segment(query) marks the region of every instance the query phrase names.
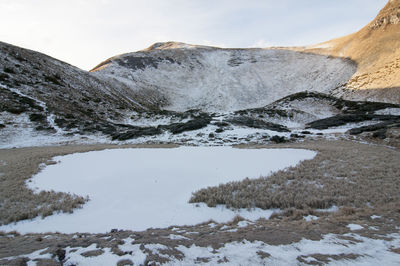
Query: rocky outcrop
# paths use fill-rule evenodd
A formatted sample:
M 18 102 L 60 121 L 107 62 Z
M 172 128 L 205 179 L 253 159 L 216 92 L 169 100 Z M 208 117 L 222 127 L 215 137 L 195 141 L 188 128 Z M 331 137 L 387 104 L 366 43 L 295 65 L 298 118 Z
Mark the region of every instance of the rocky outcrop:
M 388 25 L 396 25 L 400 23 L 400 1 L 396 0 L 389 0 L 389 1 L 385 7 L 381 11 L 375 19 L 375 20 L 370 23 L 369 27 L 372 29 L 380 29 L 378 28 L 384 27 Z

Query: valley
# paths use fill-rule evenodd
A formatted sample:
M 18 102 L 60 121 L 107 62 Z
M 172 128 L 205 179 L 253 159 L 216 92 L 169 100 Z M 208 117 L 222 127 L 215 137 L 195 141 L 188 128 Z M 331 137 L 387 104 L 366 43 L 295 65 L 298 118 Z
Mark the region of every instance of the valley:
M 114 56 L 101 62 L 89 72 L 41 53 L 0 42 L 0 265 L 263 265 L 267 264 L 290 265 L 397 265 L 400 260 L 400 64 L 400 0 L 390 0 L 376 18 L 358 32 L 322 43 L 305 47 L 223 48 L 174 42 L 156 43 L 143 50 Z

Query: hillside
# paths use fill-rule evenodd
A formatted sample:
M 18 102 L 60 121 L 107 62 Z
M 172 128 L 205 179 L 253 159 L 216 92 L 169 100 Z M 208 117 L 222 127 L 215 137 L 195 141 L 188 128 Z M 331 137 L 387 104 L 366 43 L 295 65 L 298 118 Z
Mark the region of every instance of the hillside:
M 141 51 L 119 55 L 106 60 L 88 72 L 40 53 L 0 42 L 0 147 L 6 147 L 69 143 L 144 143 L 223 144 L 278 142 L 335 133 L 365 134 L 380 138 L 387 138 L 393 128 L 399 128 L 400 78 L 400 0 L 394 0 L 389 2 L 374 20 L 358 32 L 348 36 L 310 47 L 282 48 L 226 49 L 173 42 L 157 43 Z
M 145 50 L 113 57 L 107 60 L 96 67 L 92 71 L 105 79 L 110 78 L 116 78 L 134 91 L 139 91 L 146 88 L 166 99 L 166 104 L 161 108 L 174 111 L 186 111 L 192 109 L 215 112 L 224 112 L 264 106 L 290 94 L 307 90 L 328 93 L 332 90 L 343 85 L 356 70 L 355 66 L 350 60 L 287 50 L 269 49 L 225 49 L 170 42 L 156 44 Z
M 400 0 L 390 0 L 386 5 L 379 13 L 375 19 L 359 31 L 350 35 L 309 47 L 299 48 L 295 50 L 342 57 L 347 57 L 354 61 L 357 65 L 357 70 L 344 87 L 334 93 L 336 95 L 359 99 L 370 99 L 381 100 L 400 103 Z
M 80 134 L 100 132 L 110 130 L 110 125 L 114 122 L 118 122 L 126 118 L 125 112 L 157 110 L 160 101 L 143 92 L 133 91 L 120 82 L 113 80 L 103 80 L 90 73 L 40 53 L 0 42 L 0 122 L 1 144 L 10 144 L 21 141 L 27 145 L 32 145 L 31 138 L 41 136 L 39 143 L 55 137 L 54 141 L 63 137 L 68 140 L 68 134 Z

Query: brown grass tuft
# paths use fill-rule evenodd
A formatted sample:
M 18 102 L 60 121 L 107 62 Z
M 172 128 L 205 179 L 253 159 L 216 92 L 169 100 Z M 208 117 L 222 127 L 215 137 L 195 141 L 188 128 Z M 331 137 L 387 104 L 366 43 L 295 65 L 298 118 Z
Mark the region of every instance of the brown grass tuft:
M 314 149 L 320 151 L 313 160 L 303 161 L 298 166 L 276 172 L 269 176 L 256 179 L 231 182 L 214 187 L 210 187 L 194 192 L 190 200 L 191 203 L 204 202 L 211 207 L 217 204 L 225 204 L 229 207 L 236 208 L 251 208 L 256 207 L 264 209 L 278 208 L 285 209 L 295 208 L 300 210 L 313 209 L 323 209 L 335 206 L 348 206 L 342 211 L 348 215 L 354 214 L 356 208 L 362 208 L 368 206 L 376 207 L 390 203 L 400 203 L 400 151 L 381 146 L 375 146 L 346 141 L 337 141 L 321 145 L 293 144 L 289 147 L 301 147 Z

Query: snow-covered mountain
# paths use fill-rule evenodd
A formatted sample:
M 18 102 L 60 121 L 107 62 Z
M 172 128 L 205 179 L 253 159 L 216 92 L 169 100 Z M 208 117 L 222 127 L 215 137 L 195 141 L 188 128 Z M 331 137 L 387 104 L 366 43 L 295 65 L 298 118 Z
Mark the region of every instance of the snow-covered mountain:
M 353 134 L 369 132 L 380 138 L 386 137 L 387 130 L 400 125 L 400 0 L 393 0 L 388 3 L 375 20 L 355 34 L 310 47 L 251 49 L 226 49 L 173 42 L 157 43 L 142 51 L 115 56 L 101 63 L 90 72 L 84 71 L 43 54 L 0 42 L 0 147 L 40 145 L 74 141 L 83 142 L 150 142 L 207 143 L 211 144 L 280 141 L 304 136 L 303 132 L 319 134 L 348 131 Z M 352 102 L 337 97 L 356 100 Z M 377 103 L 373 100 L 388 103 Z
M 106 79 L 116 79 L 135 91 L 147 89 L 167 100 L 161 108 L 174 111 L 186 111 L 192 109 L 200 109 L 204 111 L 221 112 L 260 107 L 291 94 L 306 90 L 327 93 L 346 83 L 356 70 L 356 64 L 346 59 L 280 49 L 225 49 L 169 42 L 167 43 L 158 43 L 143 51 L 117 56 L 107 60 L 96 67 L 91 71 Z

